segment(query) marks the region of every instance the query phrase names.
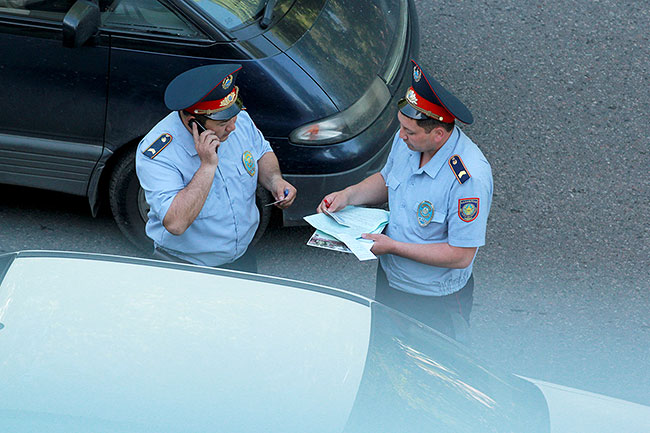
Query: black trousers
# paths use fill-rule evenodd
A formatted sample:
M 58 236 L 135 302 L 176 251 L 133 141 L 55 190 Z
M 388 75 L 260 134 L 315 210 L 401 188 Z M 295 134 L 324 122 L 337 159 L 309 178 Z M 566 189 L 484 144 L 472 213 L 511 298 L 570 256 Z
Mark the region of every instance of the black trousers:
M 215 266 L 216 268 L 236 270 L 253 273 L 257 273 L 257 260 L 255 247 L 251 245 L 243 255 L 233 262 L 217 266 Z M 181 263 L 187 263 L 192 264 L 192 263 L 177 257 L 161 248 L 154 248 L 153 257 L 157 259 Z
M 427 296 L 410 294 L 390 287 L 384 270 L 378 264 L 375 300 L 407 315 L 431 327 L 460 342 L 467 343 L 468 339 L 469 323 L 473 300 L 474 279 L 472 274 L 466 285 L 457 292 L 444 296 Z

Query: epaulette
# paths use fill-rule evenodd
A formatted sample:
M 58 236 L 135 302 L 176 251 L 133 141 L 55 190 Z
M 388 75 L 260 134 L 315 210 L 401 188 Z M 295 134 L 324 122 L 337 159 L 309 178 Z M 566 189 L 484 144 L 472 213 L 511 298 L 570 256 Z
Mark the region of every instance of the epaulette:
M 448 162 L 450 167 L 454 173 L 459 183 L 462 184 L 471 178 L 471 177 L 466 168 L 462 160 L 459 155 L 453 155 Z
M 168 133 L 164 133 L 156 140 L 145 150 L 142 153 L 152 159 L 154 158 L 172 141 L 173 137 Z

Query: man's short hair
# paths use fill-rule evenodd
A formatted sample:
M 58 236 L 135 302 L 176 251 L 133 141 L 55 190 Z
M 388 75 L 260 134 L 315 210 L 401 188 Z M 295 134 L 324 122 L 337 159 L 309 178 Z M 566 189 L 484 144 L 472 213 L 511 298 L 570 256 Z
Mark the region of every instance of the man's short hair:
M 442 127 L 445 131 L 450 132 L 452 131 L 455 125 L 455 120 L 450 123 L 442 122 L 432 118 L 428 118 L 426 119 L 420 119 L 416 120 L 417 125 L 423 128 L 427 134 L 431 132 L 431 131 L 437 127 Z

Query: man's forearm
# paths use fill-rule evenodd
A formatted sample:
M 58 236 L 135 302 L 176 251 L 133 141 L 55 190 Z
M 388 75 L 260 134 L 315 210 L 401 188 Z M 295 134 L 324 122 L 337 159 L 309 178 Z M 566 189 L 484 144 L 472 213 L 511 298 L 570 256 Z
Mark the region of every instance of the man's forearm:
M 277 180 L 282 179 L 282 176 L 277 158 L 273 152 L 267 152 L 262 156 L 258 162 L 259 168 L 259 175 L 258 179 L 260 184 L 267 190 L 272 191 L 274 185 Z
M 447 243 L 422 244 L 408 243 L 393 241 L 394 245 L 390 249 L 390 253 L 422 263 L 438 267 L 463 269 L 470 265 L 477 249 L 476 247 L 457 247 L 451 246 Z
M 344 191 L 348 196 L 349 204 L 354 205 L 379 205 L 385 203 L 388 199 L 388 193 L 383 176 L 379 173 L 375 173 L 362 181 L 345 189 Z
M 163 224 L 168 231 L 175 235 L 180 235 L 184 233 L 194 221 L 200 212 L 204 205 L 212 185 L 216 169 L 216 166 L 202 164 L 186 187 L 178 192 L 163 220 Z

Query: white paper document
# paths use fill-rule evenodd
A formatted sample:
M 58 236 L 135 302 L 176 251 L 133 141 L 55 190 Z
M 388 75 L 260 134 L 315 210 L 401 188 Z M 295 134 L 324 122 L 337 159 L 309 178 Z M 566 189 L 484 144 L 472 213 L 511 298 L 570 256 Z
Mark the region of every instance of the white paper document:
M 389 212 L 381 209 L 352 206 L 348 206 L 340 211 L 333 213 L 319 213 L 303 217 L 307 222 L 318 230 L 343 242 L 356 257 L 360 260 L 364 260 L 375 259 L 376 257 L 370 250 L 374 242 L 360 237 L 364 233 L 381 233 L 388 222 L 389 216 Z

